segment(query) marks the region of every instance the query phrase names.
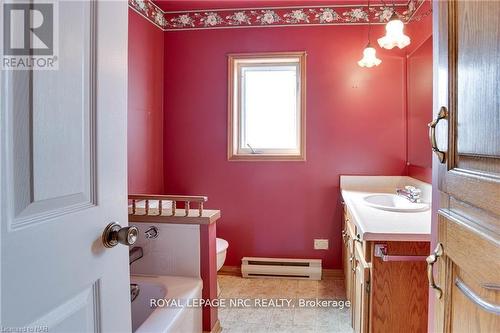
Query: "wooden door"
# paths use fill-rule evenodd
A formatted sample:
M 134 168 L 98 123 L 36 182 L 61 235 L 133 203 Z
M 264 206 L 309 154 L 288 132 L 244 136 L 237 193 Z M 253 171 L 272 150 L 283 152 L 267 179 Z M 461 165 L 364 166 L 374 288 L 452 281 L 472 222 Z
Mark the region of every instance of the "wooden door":
M 500 1 L 434 1 L 435 39 L 437 43 L 435 82 L 436 89 L 435 114 L 441 109 L 441 116 L 447 119 L 436 127 L 438 149 L 445 154 L 440 154 L 442 162 L 435 158 L 434 165 L 440 169 L 433 185 L 439 187 L 440 205 L 438 212 L 438 243 L 441 249 L 427 260 L 432 264 L 437 258 L 438 266 L 435 293 L 439 298 L 436 304 L 436 332 L 498 332 L 500 328 L 500 96 Z
M 13 330 L 60 332 L 129 332 L 131 328 L 129 282 L 128 248 L 122 245 L 109 249 L 103 246 L 101 236 L 107 224 L 114 221 L 127 226 L 126 124 L 127 96 L 127 3 L 122 1 L 59 1 L 53 13 L 57 21 L 58 68 L 50 70 L 33 69 L 0 71 L 1 78 L 0 149 L 1 283 L 1 328 Z M 17 20 L 13 29 L 23 29 L 22 20 Z M 48 1 L 31 1 L 35 11 L 38 4 Z

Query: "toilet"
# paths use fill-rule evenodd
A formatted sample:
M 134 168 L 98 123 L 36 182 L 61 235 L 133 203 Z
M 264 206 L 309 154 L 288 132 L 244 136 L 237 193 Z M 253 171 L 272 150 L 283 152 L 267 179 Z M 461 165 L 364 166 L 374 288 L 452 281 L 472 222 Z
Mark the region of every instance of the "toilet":
M 216 242 L 217 262 L 217 271 L 219 271 L 222 267 L 225 261 L 226 257 L 227 250 L 229 243 L 225 240 L 220 238 L 216 238 Z M 221 290 L 220 289 L 219 283 L 217 281 L 217 295 L 220 295 Z
M 222 267 L 225 261 L 228 246 L 228 242 L 225 240 L 221 238 L 216 238 L 216 242 L 217 262 L 217 271 L 219 271 Z

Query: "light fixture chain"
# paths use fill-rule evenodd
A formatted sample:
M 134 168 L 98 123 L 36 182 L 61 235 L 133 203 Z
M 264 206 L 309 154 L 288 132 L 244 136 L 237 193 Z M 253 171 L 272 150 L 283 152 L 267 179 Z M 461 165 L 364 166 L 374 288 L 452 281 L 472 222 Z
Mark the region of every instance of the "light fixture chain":
M 370 0 L 368 0 L 368 7 L 367 11 L 368 19 L 368 26 L 369 24 L 368 31 L 368 45 L 370 45 L 371 41 L 371 27 L 370 10 Z

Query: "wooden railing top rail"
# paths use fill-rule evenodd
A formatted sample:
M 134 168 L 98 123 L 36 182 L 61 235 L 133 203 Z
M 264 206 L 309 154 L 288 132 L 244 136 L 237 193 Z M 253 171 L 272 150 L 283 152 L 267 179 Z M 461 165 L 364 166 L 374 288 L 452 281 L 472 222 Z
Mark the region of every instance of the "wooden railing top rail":
M 127 197 L 131 204 L 129 207 L 129 222 L 156 222 L 165 223 L 188 224 L 209 224 L 215 222 L 220 216 L 220 210 L 205 210 L 203 206 L 208 199 L 206 196 L 167 195 L 166 195 L 132 194 Z M 179 202 L 184 204 L 184 208 L 176 208 Z M 197 209 L 190 209 L 193 202 Z
M 204 196 L 198 196 L 176 195 L 161 195 L 141 194 L 132 194 L 128 196 L 129 200 L 158 200 L 179 201 L 200 202 L 204 202 L 208 201 L 208 197 Z

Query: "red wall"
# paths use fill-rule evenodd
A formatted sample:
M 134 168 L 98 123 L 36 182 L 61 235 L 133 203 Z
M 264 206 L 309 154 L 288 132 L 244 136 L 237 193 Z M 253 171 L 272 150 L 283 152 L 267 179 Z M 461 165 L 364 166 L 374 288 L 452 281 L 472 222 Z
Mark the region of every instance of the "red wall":
M 409 56 L 407 60 L 408 90 L 408 155 L 409 175 L 427 182 L 431 183 L 432 154 L 429 141 L 427 124 L 432 120 L 432 109 L 433 105 L 432 95 L 433 89 L 432 84 L 433 80 L 432 71 L 432 37 L 429 37 L 419 48 Z
M 408 170 L 408 175 L 426 182 L 431 183 L 432 163 L 432 154 L 428 136 L 428 129 L 427 124 L 432 120 L 433 96 L 433 77 L 432 73 L 433 67 L 432 28 L 432 15 L 427 15 L 420 20 L 413 22 L 407 26 L 406 30 L 412 39 L 411 45 L 407 49 L 407 78 L 408 146 L 407 150 Z M 417 18 L 427 12 L 431 7 L 431 1 L 426 1 L 416 14 Z
M 128 187 L 129 193 L 163 193 L 163 187 L 163 88 L 164 75 L 163 66 L 164 37 L 163 32 L 131 9 L 129 9 L 128 90 Z
M 205 194 L 210 198 L 207 207 L 222 209 L 222 218 L 217 226 L 218 236 L 229 240 L 229 247 L 226 265 L 239 265 L 242 256 L 264 256 L 318 258 L 323 259 L 324 268 L 341 268 L 341 208 L 339 194 L 339 174 L 400 175 L 405 173 L 406 147 L 405 143 L 404 54 L 394 51 L 379 52 L 383 62 L 378 68 L 364 69 L 356 65 L 366 43 L 367 26 L 305 27 L 190 31 L 165 33 L 164 134 L 165 192 L 172 194 Z M 232 52 L 286 51 L 307 50 L 307 162 L 228 162 L 226 157 L 227 117 L 227 54 Z M 313 251 L 313 238 L 329 238 L 330 251 Z M 382 27 L 374 27 L 373 36 L 383 35 Z

